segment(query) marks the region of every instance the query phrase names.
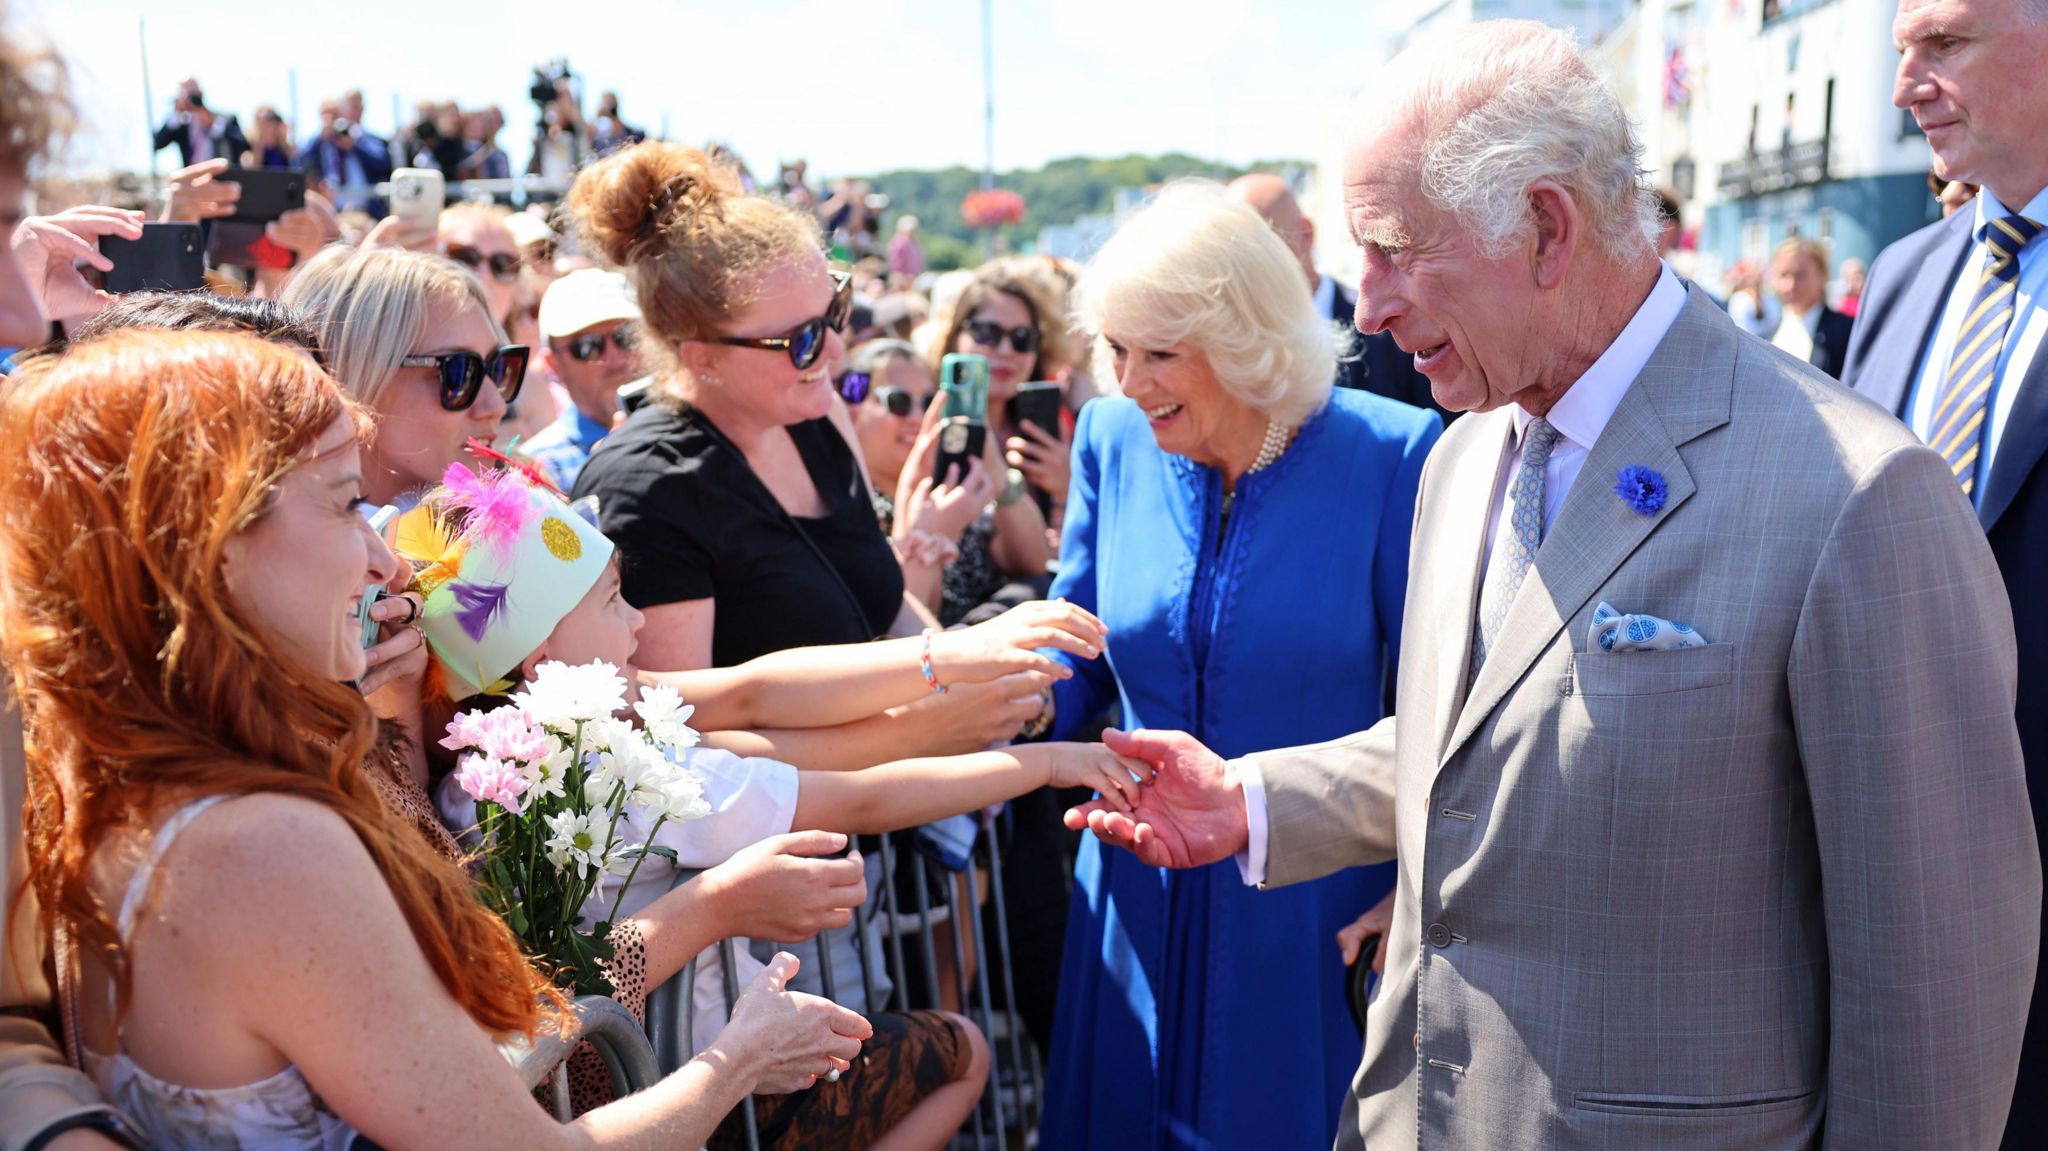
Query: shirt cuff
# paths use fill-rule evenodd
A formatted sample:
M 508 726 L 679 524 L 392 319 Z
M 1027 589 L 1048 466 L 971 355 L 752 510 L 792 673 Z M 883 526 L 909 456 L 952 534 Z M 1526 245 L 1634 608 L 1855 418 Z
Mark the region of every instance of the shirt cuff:
M 1235 856 L 1243 881 L 1249 887 L 1263 884 L 1266 874 L 1268 839 L 1267 810 L 1262 773 L 1254 761 L 1240 760 L 1235 764 L 1245 804 L 1248 837 L 1246 850 Z

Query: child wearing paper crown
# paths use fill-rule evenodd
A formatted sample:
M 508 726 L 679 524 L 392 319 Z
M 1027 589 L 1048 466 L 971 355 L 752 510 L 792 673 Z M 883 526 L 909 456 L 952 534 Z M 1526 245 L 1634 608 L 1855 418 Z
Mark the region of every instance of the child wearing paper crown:
M 448 704 L 481 695 L 500 696 L 531 679 L 543 662 L 604 663 L 628 671 L 642 616 L 620 597 L 617 560 L 611 543 L 553 492 L 513 469 L 479 476 L 451 467 L 444 484 L 401 520 L 395 547 L 413 563 L 425 604 L 421 624 L 433 655 L 429 731 L 447 716 Z M 805 828 L 878 833 L 976 809 L 1045 785 L 1095 787 L 1120 805 L 1150 772 L 1097 746 L 1047 744 L 949 758 L 902 761 L 856 772 L 803 772 L 783 763 L 697 746 L 684 753 L 714 811 L 703 820 L 663 824 L 653 843 L 675 851 L 677 868 L 711 867 L 765 837 Z M 968 1020 L 942 1012 L 880 1014 L 862 1060 L 845 1079 L 795 1096 L 756 1099 L 767 1147 L 942 1147 L 976 1104 L 987 1075 L 986 1041 Z M 700 955 L 693 1034 L 700 1048 L 724 1023 L 722 980 L 715 949 Z M 618 904 L 623 915 L 658 913 L 674 872 L 648 861 Z M 462 829 L 475 824 L 475 801 L 447 780 L 438 795 L 445 820 Z M 684 967 L 688 955 L 649 953 L 644 986 L 658 984 Z M 629 815 L 620 835 L 644 843 L 649 828 Z M 829 697 L 885 675 L 864 675 L 818 692 Z M 730 1122 L 711 1146 L 735 1145 L 740 1130 Z M 758 966 L 742 947 L 737 953 L 743 980 Z M 588 917 L 605 916 L 615 895 L 608 892 Z M 1100 632 L 1087 639 L 1067 633 L 1080 646 L 1095 647 Z M 621 993 L 637 1003 L 642 986 Z M 884 694 L 878 707 L 905 702 Z

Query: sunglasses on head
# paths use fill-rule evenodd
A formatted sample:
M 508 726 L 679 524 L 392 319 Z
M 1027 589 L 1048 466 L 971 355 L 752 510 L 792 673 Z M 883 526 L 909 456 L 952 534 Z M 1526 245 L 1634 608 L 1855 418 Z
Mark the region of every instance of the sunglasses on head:
M 963 327 L 974 344 L 994 350 L 999 348 L 1006 337 L 1011 348 L 1019 354 L 1034 354 L 1038 348 L 1039 338 L 1037 328 L 1027 325 L 1006 329 L 997 323 L 981 320 L 969 320 Z
M 516 282 L 518 274 L 522 266 L 522 259 L 518 254 L 505 252 L 492 253 L 487 257 L 480 250 L 464 245 L 449 245 L 446 255 L 481 275 L 487 266 L 489 273 L 494 279 L 504 283 Z
M 786 352 L 793 366 L 801 372 L 817 361 L 827 343 L 826 330 L 842 331 L 852 307 L 852 280 L 846 273 L 832 272 L 831 276 L 835 285 L 834 295 L 824 315 L 812 318 L 783 336 L 757 338 L 723 337 L 713 341 L 724 345 Z
M 529 349 L 524 345 L 508 344 L 498 348 L 488 357 L 465 351 L 403 357 L 399 363 L 405 367 L 436 368 L 440 387 L 440 403 L 444 410 L 455 412 L 467 410 L 476 402 L 484 379 L 488 377 L 496 384 L 508 405 L 518 398 L 529 359 Z
M 599 334 L 579 336 L 567 342 L 563 345 L 568 356 L 577 362 L 588 362 L 604 356 L 607 342 L 621 353 L 629 353 L 635 349 L 639 341 L 639 333 L 633 324 L 625 324 L 613 330 L 609 335 Z
M 906 418 L 927 411 L 934 400 L 936 394 L 929 392 L 916 395 L 905 389 L 884 386 L 873 390 L 873 395 L 891 417 Z

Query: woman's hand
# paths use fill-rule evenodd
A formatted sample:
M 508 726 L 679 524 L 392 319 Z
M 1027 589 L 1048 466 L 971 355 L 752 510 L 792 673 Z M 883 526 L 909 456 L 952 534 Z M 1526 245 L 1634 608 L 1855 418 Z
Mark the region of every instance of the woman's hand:
M 379 717 L 408 726 L 408 733 L 417 740 L 424 680 L 429 656 L 418 622 L 424 603 L 419 593 L 406 591 L 414 575 L 411 565 L 401 560 L 392 579 L 385 585 L 387 594 L 368 609 L 369 617 L 380 624 L 379 641 L 366 651 L 366 671 L 357 686 Z
M 963 532 L 996 496 L 995 474 L 983 460 L 969 459 L 966 473 L 957 484 L 936 484 L 932 477 L 936 464 L 942 422 L 934 417 L 941 407 L 934 403 L 899 477 L 896 505 L 895 532 L 899 539 L 919 528 L 956 544 Z
M 217 157 L 178 170 L 170 176 L 160 220 L 174 222 L 194 222 L 232 216 L 241 193 L 240 184 L 219 179 L 231 165 L 226 157 Z
M 820 998 L 784 989 L 799 967 L 797 958 L 787 953 L 778 953 L 763 971 L 750 983 L 735 1004 L 730 1018 L 705 1054 L 712 1062 L 733 1064 L 752 1080 L 754 1093 L 785 1094 L 807 1089 L 832 1072 L 848 1070 L 863 1041 L 873 1036 L 872 1027 L 857 1013 Z
M 362 246 L 366 248 L 392 248 L 438 254 L 440 247 L 437 224 L 432 222 L 414 221 L 391 214 L 377 223 L 364 238 Z
M 98 238 L 112 234 L 132 241 L 142 235 L 142 213 L 100 206 L 82 206 L 52 215 L 29 217 L 16 226 L 10 241 L 11 253 L 33 292 L 40 298 L 45 314 L 54 320 L 77 321 L 95 316 L 115 299 L 112 295 L 88 285 L 75 265 L 81 261 L 102 272 L 110 271 L 114 264 L 97 249 Z
M 906 499 L 899 503 L 900 511 L 895 521 L 897 538 L 905 538 L 918 529 L 956 545 L 966 529 L 994 497 L 995 488 L 980 460 L 970 460 L 967 473 L 959 484 L 936 485 L 929 474 L 923 474 Z
M 1051 434 L 1034 423 L 1019 423 L 1019 435 L 1011 437 L 1005 444 L 1007 464 L 1020 470 L 1029 482 L 1049 494 L 1055 505 L 1065 505 L 1070 480 L 1071 446 L 1064 438 Z
M 1043 710 L 1043 692 L 1052 679 L 1042 672 L 1024 670 L 982 683 L 968 683 L 952 687 L 944 694 L 931 695 L 891 712 L 914 725 L 914 732 L 901 750 L 902 755 L 950 755 L 980 750 L 1013 739 Z
M 813 830 L 769 837 L 743 849 L 698 878 L 713 903 L 726 934 L 786 942 L 801 942 L 824 930 L 845 927 L 868 895 L 862 858 L 856 850 L 841 858 L 824 858 L 847 846 L 847 837 L 841 833 Z
M 932 663 L 939 682 L 949 684 L 980 682 L 1019 671 L 1038 671 L 1058 679 L 1070 678 L 1072 670 L 1038 649 L 1054 648 L 1088 660 L 1099 656 L 1106 640 L 1106 625 L 1092 613 L 1066 601 L 1035 601 L 1020 605 L 985 623 L 935 634 L 932 643 Z
M 301 261 L 307 260 L 329 244 L 340 239 L 342 234 L 337 215 L 331 203 L 317 192 L 307 191 L 303 207 L 286 211 L 278 220 L 265 225 L 265 236 L 274 243 L 295 253 Z
M 1371 964 L 1371 971 L 1376 974 L 1383 973 L 1386 953 L 1384 942 L 1390 928 L 1395 895 L 1391 890 L 1381 902 L 1338 932 L 1336 938 L 1345 965 L 1349 966 L 1355 963 L 1367 938 L 1378 937 L 1383 945 L 1376 949 Z
M 1009 749 L 1009 753 L 1024 761 L 1043 760 L 1049 771 L 1048 785 L 1061 788 L 1088 787 L 1100 793 L 1104 805 L 1127 815 L 1133 812 L 1140 788 L 1150 781 L 1155 772 L 1147 762 L 1117 755 L 1101 744 L 1065 743 L 1047 743 Z

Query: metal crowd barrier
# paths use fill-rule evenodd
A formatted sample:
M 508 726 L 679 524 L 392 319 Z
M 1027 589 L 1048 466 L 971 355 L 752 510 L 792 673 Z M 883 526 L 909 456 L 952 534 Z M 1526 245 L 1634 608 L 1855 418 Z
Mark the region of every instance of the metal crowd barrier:
M 664 1074 L 641 1026 L 624 1007 L 606 996 L 580 996 L 572 1003 L 576 1024 L 570 1035 L 541 1035 L 531 1044 L 520 1042 L 503 1048 L 530 1090 L 548 1083 L 550 1105 L 558 1120 L 567 1123 L 573 1116 L 568 1086 L 568 1059 L 580 1042 L 589 1042 L 596 1049 L 608 1072 L 615 1099 L 654 1085 Z
M 990 1050 L 990 1082 L 954 1147 L 1009 1151 L 1013 1132 L 1021 1148 L 1035 1131 L 1043 1085 L 1042 1069 L 1016 1009 L 998 832 L 1002 821 L 984 815 L 962 872 L 940 869 L 944 899 L 938 908 L 931 904 L 928 863 L 922 852 L 909 851 L 907 865 L 886 836 L 880 839 L 880 878 L 872 898 L 854 914 L 861 999 L 848 1005 L 871 1004 L 878 1010 L 939 1009 L 943 1001 L 935 934 L 939 910 L 949 922 L 952 947 L 952 984 L 960 1010 L 982 1031 Z M 698 970 L 695 958 L 681 973 L 650 992 L 645 1035 L 660 1074 L 672 1072 L 688 1061 L 694 1048 L 693 992 Z M 828 939 L 823 933 L 797 953 L 809 967 L 808 951 L 815 951 L 821 985 L 827 997 L 839 1001 L 838 988 L 851 986 L 835 968 Z M 979 904 L 962 909 L 956 877 L 963 878 L 969 893 L 979 892 L 982 867 L 976 858 L 985 863 L 996 930 L 993 950 L 985 936 Z M 884 965 L 892 987 L 885 1005 L 878 1001 L 876 979 L 867 962 L 875 930 L 883 930 Z M 719 943 L 728 1019 L 740 991 L 732 939 Z M 751 1098 L 743 1104 L 743 1121 L 748 1151 L 759 1151 L 760 1136 Z M 910 933 L 923 969 L 920 989 L 912 989 L 903 934 Z M 915 911 L 898 908 L 897 874 L 906 866 Z M 1007 1007 L 997 1010 L 992 1001 L 990 964 L 999 969 Z M 972 937 L 976 969 L 971 981 L 966 971 L 966 942 Z M 674 881 L 679 886 L 697 873 L 684 870 Z

